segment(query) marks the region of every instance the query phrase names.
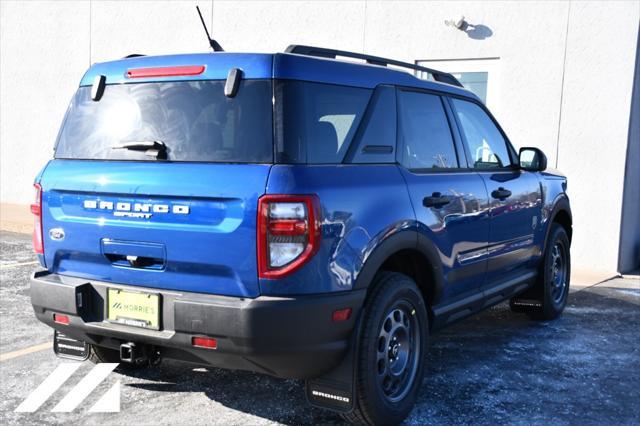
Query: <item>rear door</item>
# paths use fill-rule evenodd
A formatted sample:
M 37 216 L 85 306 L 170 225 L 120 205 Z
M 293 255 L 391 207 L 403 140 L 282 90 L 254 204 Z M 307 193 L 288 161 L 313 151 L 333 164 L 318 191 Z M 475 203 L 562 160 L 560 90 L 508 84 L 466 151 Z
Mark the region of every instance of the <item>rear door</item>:
M 460 144 L 455 141 L 442 98 L 435 94 L 398 89 L 399 162 L 406 181 L 416 215 L 427 238 L 436 245 L 442 261 L 445 283 L 443 304 L 448 304 L 478 294 L 483 283 L 486 266 L 486 246 L 489 235 L 488 201 L 485 187 L 481 177 L 477 173 L 460 166 L 465 162 Z
M 534 173 L 519 170 L 515 165 L 515 159 L 505 137 L 496 124 L 483 107 L 476 103 L 452 97 L 452 106 L 459 123 L 470 165 L 483 179 L 490 197 L 491 219 L 486 282 L 485 287 L 489 288 L 534 271 L 535 267 L 533 260 L 540 252 L 540 248 L 535 243 L 535 234 L 540 231 L 542 196 L 539 180 Z
M 253 297 L 259 295 L 256 254 L 256 219 L 257 199 L 263 195 L 272 159 L 271 80 L 248 80 L 242 82 L 235 98 L 224 97 L 224 81 L 182 81 L 107 85 L 100 101 L 91 100 L 91 87 L 81 87 L 72 102 L 56 146 L 55 156 L 42 175 L 45 263 L 50 271 L 65 275 L 161 289 Z

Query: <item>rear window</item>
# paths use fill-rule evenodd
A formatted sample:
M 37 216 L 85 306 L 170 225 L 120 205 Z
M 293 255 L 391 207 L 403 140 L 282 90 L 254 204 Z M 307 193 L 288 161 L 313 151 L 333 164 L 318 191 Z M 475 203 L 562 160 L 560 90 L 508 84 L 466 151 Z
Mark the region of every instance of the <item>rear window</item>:
M 333 164 L 342 162 L 368 104 L 372 91 L 368 89 L 299 81 L 278 81 L 275 88 L 276 106 L 276 147 L 278 163 Z
M 166 145 L 167 161 L 226 162 L 249 163 L 269 163 L 273 162 L 272 97 L 272 80 L 246 80 L 241 82 L 237 95 L 231 99 L 224 96 L 224 81 L 190 81 L 107 85 L 101 99 L 96 102 L 91 99 L 91 87 L 80 87 L 72 101 L 56 145 L 55 157 L 63 159 L 120 160 L 140 160 L 157 161 L 140 150 L 120 149 L 113 148 L 132 142 L 160 141 Z

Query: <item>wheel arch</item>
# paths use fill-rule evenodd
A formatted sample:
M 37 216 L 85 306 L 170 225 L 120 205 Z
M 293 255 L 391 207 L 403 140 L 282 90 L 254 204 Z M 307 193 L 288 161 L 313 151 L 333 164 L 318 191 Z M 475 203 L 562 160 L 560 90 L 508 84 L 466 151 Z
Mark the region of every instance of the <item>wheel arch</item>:
M 402 273 L 410 277 L 415 281 L 423 296 L 429 314 L 430 324 L 432 323 L 433 315 L 431 307 L 437 304 L 443 293 L 443 281 L 441 262 L 435 245 L 426 237 L 413 230 L 392 235 L 381 242 L 368 257 L 355 282 L 354 289 L 367 288 L 370 294 L 370 285 L 377 272 L 383 270 Z
M 555 203 L 550 215 L 550 217 L 545 235 L 545 243 L 543 247 L 546 247 L 550 233 L 552 224 L 557 223 L 563 227 L 567 233 L 570 244 L 572 239 L 572 227 L 573 223 L 571 210 L 568 198 L 565 196 L 561 196 Z

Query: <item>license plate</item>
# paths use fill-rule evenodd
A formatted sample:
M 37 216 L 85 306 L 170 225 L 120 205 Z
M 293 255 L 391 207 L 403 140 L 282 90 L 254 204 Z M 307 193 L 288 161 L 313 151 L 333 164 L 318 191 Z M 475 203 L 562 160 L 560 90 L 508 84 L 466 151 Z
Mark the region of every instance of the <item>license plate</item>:
M 159 308 L 159 294 L 125 291 L 123 290 L 110 288 L 108 291 L 108 311 L 107 315 L 108 321 L 116 323 L 144 328 L 159 330 L 160 319 Z

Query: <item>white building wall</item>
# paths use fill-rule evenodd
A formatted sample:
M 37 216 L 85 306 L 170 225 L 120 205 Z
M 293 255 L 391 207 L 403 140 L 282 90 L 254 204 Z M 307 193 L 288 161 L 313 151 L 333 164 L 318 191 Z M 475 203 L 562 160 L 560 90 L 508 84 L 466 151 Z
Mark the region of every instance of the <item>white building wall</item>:
M 1 2 L 0 4 L 0 202 L 31 203 L 34 192 L 32 186 L 33 180 L 40 169 L 51 158 L 54 141 L 67 105 L 78 85 L 79 80 L 89 63 L 90 3 L 80 2 Z
M 570 179 L 568 189 L 571 199 L 575 230 L 572 248 L 572 254 L 577 266 L 615 270 L 618 264 L 619 235 L 624 184 L 624 174 L 632 96 L 640 2 L 631 4 L 608 2 L 604 3 L 580 3 L 572 5 L 569 32 L 560 136 L 558 166 Z M 636 206 L 636 215 L 640 213 L 640 206 Z
M 159 54 L 206 51 L 208 46 L 194 8 L 199 3 L 206 20 L 213 23 L 214 37 L 229 51 L 281 52 L 288 44 L 309 44 L 370 53 L 410 61 L 421 59 L 500 58 L 500 99 L 491 107 L 516 147 L 532 145 L 544 149 L 551 163 L 568 175 L 575 225 L 573 252 L 574 268 L 612 272 L 616 270 L 626 147 L 640 7 L 640 2 L 486 2 L 272 1 L 215 1 L 148 2 L 2 2 L 0 8 L 0 100 L 0 202 L 29 203 L 32 197 L 31 180 L 51 155 L 51 148 L 67 104 L 89 63 L 119 58 L 131 53 Z M 471 24 L 485 24 L 493 34 L 479 41 L 442 23 L 463 14 Z

